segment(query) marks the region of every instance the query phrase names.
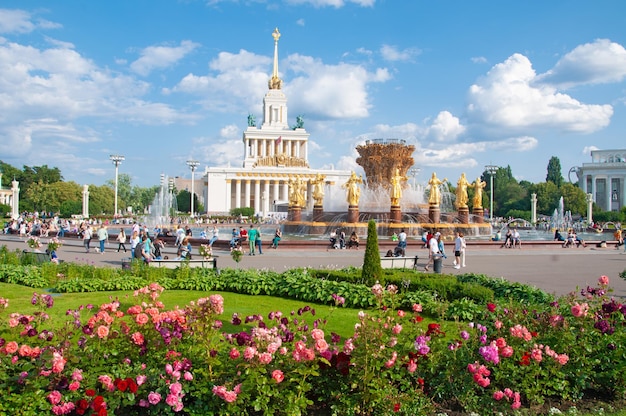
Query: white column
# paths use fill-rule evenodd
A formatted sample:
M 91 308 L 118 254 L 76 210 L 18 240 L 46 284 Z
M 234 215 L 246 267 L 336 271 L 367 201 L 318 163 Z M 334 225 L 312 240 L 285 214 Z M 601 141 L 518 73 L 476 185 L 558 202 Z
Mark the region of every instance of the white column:
M 88 185 L 85 184 L 83 187 L 82 198 L 82 214 L 84 218 L 89 218 L 89 196 Z
M 262 208 L 262 212 L 265 213 L 269 210 L 269 199 L 268 197 L 270 193 L 270 184 L 269 180 L 265 180 L 264 183 L 264 189 L 262 194 L 266 196 L 262 200 L 263 207 Z
M 285 201 L 289 201 L 289 188 L 288 179 L 285 179 L 283 183 L 283 198 Z
M 12 184 L 12 189 L 11 187 L 12 193 L 11 200 L 12 214 L 12 218 L 16 220 L 19 216 L 19 182 L 13 179 Z
M 241 208 L 241 180 L 237 179 L 235 182 L 235 207 L 233 208 Z
M 587 221 L 589 225 L 593 220 L 592 210 L 593 206 L 593 197 L 592 193 L 587 193 Z
M 532 192 L 531 197 L 531 222 L 534 226 L 535 225 L 537 221 L 537 194 Z
M 304 157 L 303 158 L 308 161 L 308 142 L 305 141 L 303 144 L 304 153 Z
M 225 207 L 227 212 L 230 212 L 231 207 L 232 193 L 232 182 L 229 178 L 226 181 L 226 193 L 225 198 L 226 196 L 226 202 Z
M 280 185 L 280 180 L 275 180 L 274 183 L 274 188 L 273 195 L 270 199 L 271 203 L 272 202 L 275 200 L 279 200 L 280 198 L 280 188 L 279 183 Z M 271 209 L 273 210 L 276 208 L 274 207 Z
M 592 187 L 591 192 L 593 200 L 596 201 L 596 193 L 597 183 L 597 179 L 595 175 L 592 175 Z
M 246 207 L 250 207 L 251 203 L 250 205 L 251 200 L 250 198 L 251 184 L 249 179 L 247 180 L 245 180 L 244 202 L 243 206 Z
M 261 196 L 260 187 L 260 181 L 259 179 L 255 179 L 254 184 L 254 198 L 255 202 L 254 203 L 254 207 L 255 213 L 257 213 L 261 210 L 260 201 L 260 194 Z
M 606 191 L 604 196 L 606 203 L 606 210 L 608 211 L 612 211 L 612 207 L 613 205 L 611 199 L 613 195 L 613 186 L 611 183 L 611 177 L 607 175 L 606 180 Z
M 302 144 L 300 140 L 297 140 L 296 143 L 296 157 L 300 158 L 300 154 L 301 146 Z

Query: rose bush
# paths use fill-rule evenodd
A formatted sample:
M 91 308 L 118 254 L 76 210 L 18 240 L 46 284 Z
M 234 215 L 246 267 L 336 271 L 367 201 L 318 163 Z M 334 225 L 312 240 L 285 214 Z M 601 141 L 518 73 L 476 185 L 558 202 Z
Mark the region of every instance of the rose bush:
M 626 306 L 610 295 L 608 278 L 602 275 L 596 287 L 589 287 L 549 303 L 525 304 L 488 302 L 471 322 L 459 322 L 444 333 L 439 323 L 422 320 L 422 305 L 414 303 L 409 310 L 397 309 L 398 288 L 376 284 L 370 289 L 378 307 L 359 313 L 353 335 L 344 340 L 324 328 L 329 317 L 318 317 L 314 308 L 307 306 L 295 311 L 275 311 L 266 316 L 223 316 L 223 297 L 213 294 L 180 307 L 168 308 L 158 299 L 164 288 L 154 283 L 135 291 L 131 299 L 113 299 L 99 306 L 87 305 L 67 311 L 64 325 L 51 325 L 46 311 L 54 305 L 52 296 L 34 293 L 31 302 L 35 307 L 35 313 L 3 313 L 10 301 L 0 297 L 0 385 L 3 391 L 0 413 L 31 415 L 179 414 L 270 415 L 323 414 L 361 415 L 418 414 L 453 411 L 508 414 L 523 409 L 535 415 L 556 404 L 563 408 L 587 398 L 623 397 L 626 392 L 625 324 Z M 347 301 L 341 294 L 332 296 L 337 308 Z

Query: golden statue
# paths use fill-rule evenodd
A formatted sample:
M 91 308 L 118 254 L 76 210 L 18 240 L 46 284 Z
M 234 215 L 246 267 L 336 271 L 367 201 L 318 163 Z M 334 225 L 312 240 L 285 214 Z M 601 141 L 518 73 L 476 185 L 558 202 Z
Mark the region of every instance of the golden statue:
M 473 206 L 474 209 L 479 208 L 483 208 L 482 203 L 482 196 L 483 190 L 486 186 L 486 182 L 480 180 L 482 179 L 478 178 L 477 178 L 472 187 L 474 189 Z
M 399 206 L 400 200 L 402 197 L 402 184 L 407 178 L 400 174 L 399 168 L 395 168 L 395 174 L 391 178 L 391 206 Z
M 313 197 L 315 205 L 323 205 L 324 191 L 325 179 L 325 175 L 318 173 L 315 179 L 311 180 L 311 184 L 313 185 Z
M 439 186 L 448 180 L 445 177 L 442 181 L 438 179 L 434 171 L 431 178 L 428 183 L 430 186 L 430 193 L 428 202 L 432 206 L 439 206 L 441 201 L 441 194 Z
M 456 195 L 456 199 L 455 204 L 456 208 L 466 208 L 468 201 L 468 196 L 467 189 L 470 184 L 467 180 L 464 172 L 462 174 L 457 183 Z
M 273 70 L 272 76 L 268 82 L 269 89 L 276 89 L 280 90 L 282 87 L 282 81 L 278 75 L 278 41 L 281 35 L 277 27 L 272 34 L 275 44 Z
M 350 206 L 358 206 L 360 197 L 360 189 L 359 184 L 363 184 L 362 176 L 357 176 L 355 172 L 353 171 L 350 177 L 346 183 L 342 185 L 342 188 L 347 189 L 347 201 Z

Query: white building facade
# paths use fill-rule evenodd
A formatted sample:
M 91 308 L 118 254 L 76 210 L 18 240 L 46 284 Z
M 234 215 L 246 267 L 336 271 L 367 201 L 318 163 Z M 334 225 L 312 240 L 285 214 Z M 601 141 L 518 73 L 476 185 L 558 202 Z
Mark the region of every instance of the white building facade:
M 268 83 L 269 89 L 263 100 L 263 122 L 258 128 L 253 117 L 249 116 L 247 129 L 243 132 L 244 156 L 242 168 L 224 167 L 206 167 L 203 175 L 204 189 L 203 196 L 207 214 L 228 214 L 232 208 L 252 207 L 257 215 L 265 216 L 268 212 L 276 212 L 287 205 L 289 197 L 289 180 L 299 177 L 307 184 L 305 199 L 308 201 L 304 211 L 312 211 L 313 203 L 311 182 L 318 173 L 325 176 L 326 185 L 342 184 L 347 181 L 351 172 L 331 169 L 323 170 L 311 169 L 308 162 L 308 145 L 309 133 L 304 129 L 302 119 L 298 117 L 295 127 L 289 128 L 287 98 L 282 90 L 282 81 L 278 76 L 278 41 L 280 34 L 277 29 L 273 32 L 274 42 L 274 55 L 273 74 Z
M 578 167 L 576 171 L 579 181 L 579 187 L 586 193 L 591 194 L 594 202 L 605 211 L 619 211 L 624 205 L 624 197 L 626 194 L 626 149 L 620 149 L 616 150 L 595 150 L 591 151 L 592 163 L 583 163 L 582 167 Z

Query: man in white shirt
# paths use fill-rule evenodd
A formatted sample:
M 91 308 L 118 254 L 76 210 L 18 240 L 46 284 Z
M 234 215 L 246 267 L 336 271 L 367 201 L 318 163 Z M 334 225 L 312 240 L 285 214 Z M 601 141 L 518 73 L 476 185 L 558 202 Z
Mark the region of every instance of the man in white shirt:
M 407 246 L 407 235 L 404 229 L 401 229 L 401 231 L 398 236 L 398 247 L 399 247 L 405 250 Z
M 439 256 L 440 255 L 439 246 L 437 238 L 441 235 L 440 232 L 436 232 L 430 240 L 429 243 L 429 258 L 424 270 L 427 271 L 429 270 L 429 265 L 434 262 L 435 257 Z

